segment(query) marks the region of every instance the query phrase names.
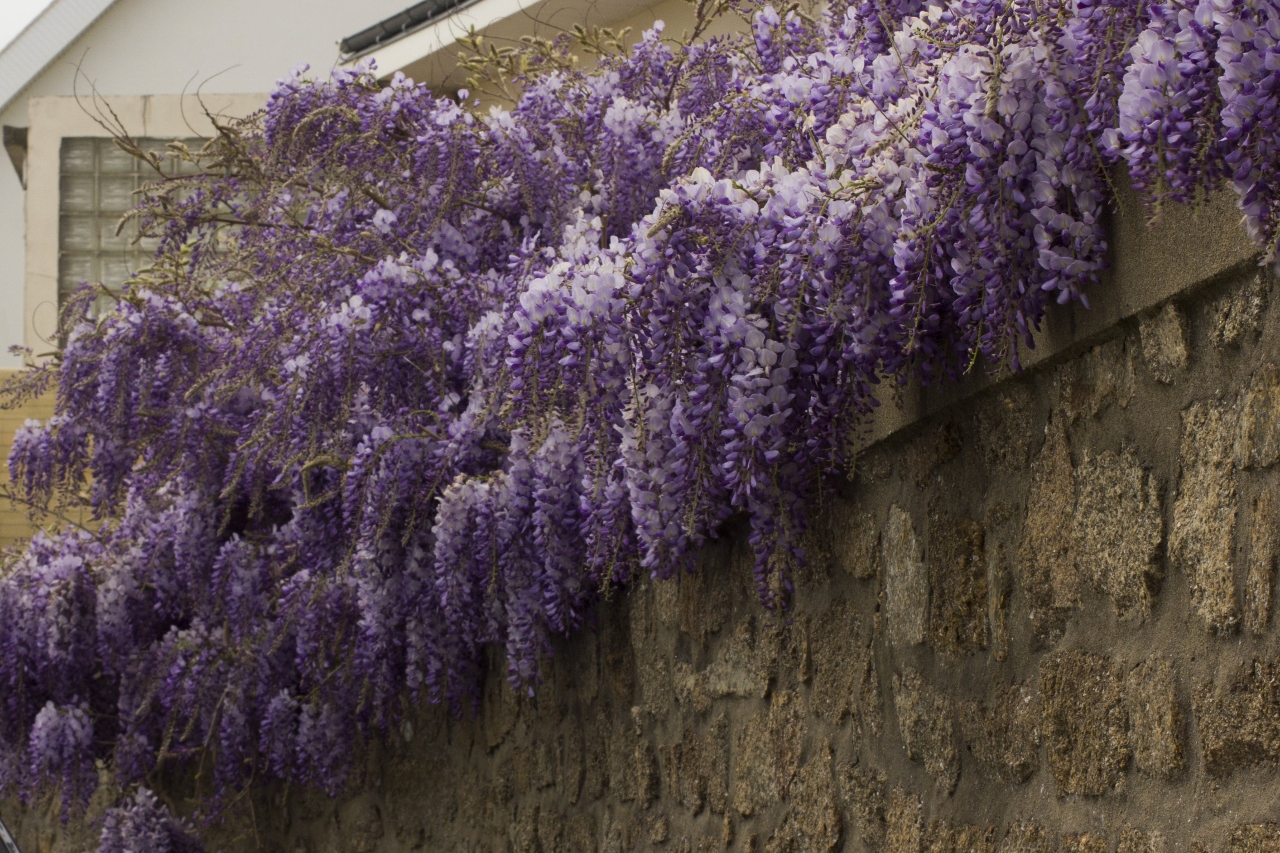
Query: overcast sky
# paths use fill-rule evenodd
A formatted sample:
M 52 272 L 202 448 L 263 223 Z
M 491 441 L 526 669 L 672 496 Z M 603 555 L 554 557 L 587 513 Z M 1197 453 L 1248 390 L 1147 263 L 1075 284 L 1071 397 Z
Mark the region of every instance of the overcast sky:
M 50 4 L 51 0 L 0 0 L 0 47 L 8 45 L 22 30 L 26 25 L 38 15 L 40 11 Z

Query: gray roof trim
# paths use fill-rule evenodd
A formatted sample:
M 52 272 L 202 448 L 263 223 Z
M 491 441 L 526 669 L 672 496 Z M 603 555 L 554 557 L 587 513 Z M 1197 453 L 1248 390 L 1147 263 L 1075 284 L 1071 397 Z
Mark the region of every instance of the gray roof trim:
M 6 109 L 36 77 L 56 61 L 78 37 L 114 4 L 115 0 L 54 0 L 13 41 L 0 52 L 0 111 Z

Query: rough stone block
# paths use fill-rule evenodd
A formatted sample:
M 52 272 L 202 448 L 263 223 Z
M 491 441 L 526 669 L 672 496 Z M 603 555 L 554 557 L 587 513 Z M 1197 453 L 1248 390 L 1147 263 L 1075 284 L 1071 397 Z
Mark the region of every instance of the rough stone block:
M 1169 779 L 1181 772 L 1184 767 L 1182 710 L 1177 697 L 1177 678 L 1172 663 L 1158 656 L 1151 656 L 1138 666 L 1130 670 L 1126 676 L 1125 693 L 1130 725 L 1130 740 L 1137 770 L 1147 775 L 1163 779 Z
M 950 703 L 943 694 L 933 689 L 913 669 L 905 669 L 902 675 L 893 677 L 894 703 L 901 734 L 909 759 L 924 762 L 925 768 L 935 780 L 939 789 L 945 793 L 953 791 L 958 780 L 960 767 L 956 741 L 955 722 Z
M 774 695 L 769 709 L 753 716 L 738 733 L 734 764 L 734 807 L 742 816 L 750 816 L 760 809 L 787 797 L 799 767 L 801 752 L 807 730 L 799 696 L 794 691 L 780 691 Z
M 707 732 L 702 751 L 702 772 L 706 780 L 706 795 L 708 807 L 713 814 L 726 814 L 728 807 L 729 759 L 729 726 L 726 714 L 722 710 L 712 722 Z
M 648 808 L 660 795 L 660 775 L 656 752 L 651 742 L 646 738 L 641 737 L 636 743 L 635 753 L 636 787 L 636 800 L 641 808 Z
M 1009 650 L 1008 602 L 1012 587 L 1006 551 L 1003 543 L 997 543 L 993 547 L 989 545 L 989 549 L 993 551 L 987 561 L 987 589 L 988 593 L 987 608 L 987 619 L 989 634 L 989 647 L 992 658 L 998 661 L 1006 661 Z
M 1124 339 L 1118 338 L 1093 348 L 1080 357 L 1062 364 L 1057 377 L 1059 392 L 1059 408 L 1071 423 L 1082 418 L 1093 418 L 1114 402 L 1126 409 L 1134 394 L 1134 376 L 1133 353 L 1128 350 Z
M 923 847 L 925 853 L 995 853 L 995 844 L 998 833 L 994 827 L 979 827 L 967 824 L 957 824 L 935 818 L 930 824 Z
M 1227 847 L 1227 853 L 1280 853 L 1280 824 L 1272 823 L 1261 823 L 1238 826 L 1232 830 Z
M 1274 764 L 1280 757 L 1280 663 L 1254 660 L 1251 665 L 1242 665 L 1220 685 L 1200 685 L 1193 692 L 1193 706 L 1199 733 L 1205 770 L 1212 776 L 1225 776 L 1239 768 L 1262 763 Z
M 1153 314 L 1140 320 L 1140 334 L 1144 359 L 1153 376 L 1160 382 L 1167 384 L 1174 382 L 1180 372 L 1186 369 L 1189 363 L 1186 322 L 1182 312 L 1170 301 Z
M 842 819 L 835 794 L 835 784 L 830 746 L 825 744 L 799 773 L 782 823 L 768 848 L 789 853 L 830 853 L 838 848 L 842 831 Z
M 1119 454 L 1108 452 L 1094 458 L 1087 453 L 1075 476 L 1077 502 L 1072 526 L 1073 556 L 1081 575 L 1095 588 L 1111 597 L 1118 616 L 1143 622 L 1150 613 L 1153 588 L 1159 576 L 1158 556 L 1163 535 L 1163 521 L 1157 485 L 1129 450 Z
M 1244 623 L 1248 631 L 1255 635 L 1263 635 L 1269 622 L 1277 543 L 1277 518 L 1274 492 L 1268 487 L 1253 500 L 1251 516 L 1251 543 L 1245 587 Z
M 525 808 L 518 810 L 517 816 L 510 829 L 510 847 L 513 853 L 541 853 L 538 831 L 539 805 L 532 804 Z
M 975 433 L 984 461 L 989 469 L 1002 474 L 1025 471 L 1030 456 L 1030 440 L 1034 435 L 1032 407 L 1033 398 L 1026 384 L 1016 381 L 985 395 L 976 412 L 977 429 Z
M 706 693 L 714 699 L 729 696 L 748 697 L 763 697 L 767 692 L 770 678 L 776 665 L 777 646 L 764 632 L 758 631 L 753 619 L 741 619 L 735 623 L 732 634 L 704 674 Z
M 1244 392 L 1240 401 L 1234 454 L 1237 467 L 1248 469 L 1270 467 L 1280 460 L 1280 367 L 1274 364 L 1265 364 L 1254 373 L 1249 388 Z
M 1055 847 L 1049 834 L 1039 824 L 1017 820 L 1009 828 L 999 848 L 998 853 L 1053 853 Z
M 814 624 L 811 643 L 813 668 L 811 700 L 810 705 L 815 715 L 832 723 L 838 723 L 852 711 L 868 654 L 866 631 L 861 622 L 843 597 L 837 597 Z
M 929 596 L 928 574 L 923 561 L 922 550 L 915 533 L 910 516 L 896 505 L 890 508 L 887 523 L 883 535 L 885 599 L 884 611 L 887 638 L 891 644 L 901 646 L 919 645 L 925 641 L 928 614 Z
M 607 743 L 608 785 L 611 797 L 623 802 L 635 799 L 637 774 L 636 767 L 636 755 L 637 739 L 634 733 L 634 726 L 629 723 L 615 724 Z
M 924 486 L 941 466 L 957 456 L 962 448 L 963 442 L 960 428 L 953 421 L 934 427 L 927 427 L 905 448 L 906 467 L 918 486 Z
M 1211 341 L 1218 346 L 1233 346 L 1245 339 L 1256 335 L 1259 330 L 1267 299 L 1267 292 L 1270 278 L 1267 274 L 1259 272 L 1212 303 L 1209 308 L 1210 330 Z
M 882 737 L 884 726 L 884 703 L 879 673 L 875 658 L 869 649 L 865 658 L 859 686 L 857 705 L 860 715 L 860 728 L 867 734 L 874 738 Z
M 1130 753 L 1121 677 L 1108 659 L 1087 653 L 1071 651 L 1046 654 L 1039 663 L 1039 680 L 1048 762 L 1060 794 L 1101 795 L 1111 790 L 1121 781 Z
M 884 850 L 886 835 L 886 819 L 888 776 L 883 770 L 860 767 L 850 763 L 840 765 L 838 773 L 838 788 L 847 813 L 852 816 L 852 830 L 868 851 Z
M 567 820 L 565 834 L 565 849 L 593 853 L 598 849 L 598 832 L 593 814 L 575 811 Z
M 1166 853 L 1165 835 L 1158 831 L 1139 831 L 1131 828 L 1124 830 L 1121 834 L 1116 853 Z
M 1061 853 L 1109 853 L 1107 841 L 1104 837 L 1088 833 L 1067 833 L 1062 836 Z
M 923 806 L 919 797 L 899 789 L 892 791 L 886 813 L 886 828 L 884 853 L 923 853 L 924 832 Z
M 728 585 L 718 568 L 704 564 L 721 555 L 710 553 L 699 561 L 703 563 L 696 572 L 683 574 L 678 578 L 679 610 L 680 631 L 693 637 L 705 648 L 708 637 L 721 631 L 731 615 L 731 604 Z
M 963 739 L 971 753 L 987 774 L 1010 784 L 1019 784 L 1028 780 L 1039 766 L 1038 737 L 1041 712 L 1036 694 L 1028 686 L 1009 685 L 999 690 L 991 703 L 967 701 L 959 704 L 959 722 Z
M 1190 588 L 1193 609 L 1205 627 L 1219 633 L 1230 631 L 1239 622 L 1240 612 L 1236 599 L 1232 556 L 1237 510 L 1235 474 L 1231 462 L 1235 429 L 1233 413 L 1225 406 L 1214 403 L 1196 403 L 1183 412 L 1183 436 L 1181 444 L 1181 475 L 1169 540 L 1171 560 L 1186 574 Z
M 768 711 L 761 711 L 749 719 L 739 732 L 736 741 L 733 764 L 734 787 L 733 798 L 733 807 L 741 816 L 748 817 L 777 799 L 776 784 L 773 777 Z
M 1074 469 L 1062 419 L 1057 417 L 1047 426 L 1045 442 L 1031 466 L 1026 515 L 1016 566 L 1018 582 L 1029 599 L 1029 614 L 1034 634 L 1045 642 L 1061 630 L 1061 617 L 1054 609 L 1073 605 L 1078 602 L 1079 593 L 1070 532 L 1075 509 Z
M 703 744 L 695 727 L 686 726 L 681 740 L 665 749 L 663 765 L 667 772 L 666 789 L 674 794 L 677 801 L 695 817 L 704 808 L 707 794 L 707 780 L 704 770 Z
M 837 501 L 830 518 L 830 543 L 833 566 L 859 580 L 867 580 L 875 577 L 879 568 L 880 532 L 874 516 L 860 505 L 844 501 Z
M 945 654 L 955 656 L 987 648 L 987 574 L 984 546 L 984 532 L 981 525 L 968 519 L 939 517 L 930 520 L 927 563 L 931 595 L 929 638 L 934 647 Z

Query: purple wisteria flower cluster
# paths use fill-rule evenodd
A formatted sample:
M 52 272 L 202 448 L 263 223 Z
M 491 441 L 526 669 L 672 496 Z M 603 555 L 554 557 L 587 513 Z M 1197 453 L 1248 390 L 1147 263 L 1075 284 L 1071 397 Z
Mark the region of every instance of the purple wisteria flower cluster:
M 818 16 L 738 5 L 746 35 L 682 43 L 652 29 L 632 49 L 603 50 L 590 72 L 569 61 L 569 39 L 533 45 L 528 62 L 492 55 L 520 73 L 512 107 L 484 109 L 465 92 L 443 98 L 399 76 L 384 85 L 366 71 L 284 79 L 260 116 L 226 125 L 203 152 L 171 151 L 204 167 L 200 175 L 158 181 L 134 215 L 162 248 L 108 311 L 89 310 L 102 294 L 88 286 L 65 310 L 59 355 L 8 390 L 18 397 L 57 383 L 57 414 L 17 435 L 9 465 L 23 501 L 84 512 L 94 523 L 33 541 L 0 575 L 0 790 L 30 797 L 56 787 L 69 809 L 88 800 L 103 761 L 125 790 L 146 784 L 158 767 L 189 769 L 213 812 L 253 779 L 276 777 L 338 790 L 359 742 L 393 728 L 417 699 L 474 708 L 490 648 L 502 648 L 512 686 L 532 692 L 554 640 L 587 626 L 594 604 L 643 573 L 665 578 L 692 569 L 695 551 L 735 513 L 747 519 L 763 604 L 784 609 L 823 476 L 850 470 L 879 384 L 953 379 L 972 369 L 1013 369 L 1050 303 L 1082 299 L 1103 266 L 1110 169 L 1124 164 L 1150 202 L 1191 199 L 1229 179 L 1268 258 L 1275 249 L 1280 7 L 1265 0 L 1200 0 L 1149 5 L 1138 0 L 835 0 Z M 118 850 L 125 824 L 147 824 L 159 850 L 183 848 L 145 789 L 104 829 L 103 850 Z

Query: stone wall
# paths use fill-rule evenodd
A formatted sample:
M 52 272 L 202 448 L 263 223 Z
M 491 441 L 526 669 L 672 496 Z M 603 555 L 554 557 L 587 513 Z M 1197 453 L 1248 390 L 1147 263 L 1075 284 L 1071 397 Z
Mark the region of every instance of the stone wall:
M 562 644 L 534 698 L 514 694 L 498 674 L 490 678 L 479 718 L 456 721 L 438 709 L 425 709 L 387 744 L 370 748 L 351 791 L 338 799 L 282 787 L 258 790 L 212 838 L 223 849 L 297 853 L 421 851 L 881 851 L 888 853 L 1280 852 L 1280 642 L 1272 600 L 1280 527 L 1280 308 L 1273 279 L 1247 264 L 1111 327 L 1016 378 L 997 383 L 877 442 L 823 508 L 788 619 L 770 618 L 755 599 L 743 530 L 733 529 L 704 553 L 699 573 L 668 582 L 646 582 L 602 607 L 596 628 Z M 93 833 L 83 823 L 60 828 L 45 812 L 0 804 L 27 851 L 83 850 Z

